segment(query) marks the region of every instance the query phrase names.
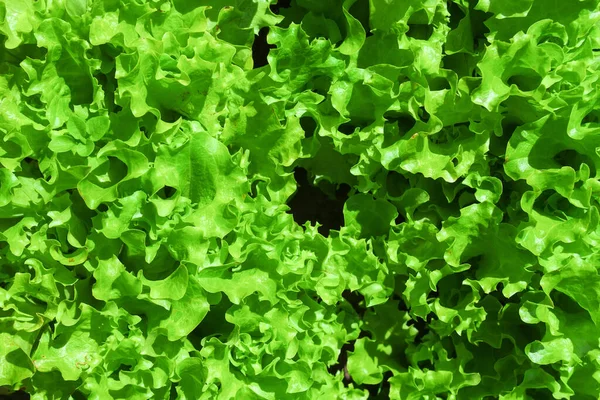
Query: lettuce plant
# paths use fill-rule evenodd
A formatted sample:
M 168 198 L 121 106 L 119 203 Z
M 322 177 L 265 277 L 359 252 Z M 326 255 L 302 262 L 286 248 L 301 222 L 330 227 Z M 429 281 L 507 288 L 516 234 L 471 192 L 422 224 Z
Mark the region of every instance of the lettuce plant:
M 600 391 L 600 181 L 600 8 L 598 0 L 71 0 L 0 0 L 0 394 L 26 393 L 33 399 L 357 399 L 434 400 L 598 399 Z

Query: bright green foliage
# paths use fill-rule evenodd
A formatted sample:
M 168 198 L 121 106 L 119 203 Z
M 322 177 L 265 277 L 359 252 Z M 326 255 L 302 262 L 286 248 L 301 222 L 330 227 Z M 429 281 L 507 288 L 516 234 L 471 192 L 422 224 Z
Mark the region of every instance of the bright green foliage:
M 271 0 L 0 0 L 0 394 L 22 389 L 34 399 L 382 399 L 404 400 L 545 399 L 600 399 L 600 6 L 598 0 L 292 0 L 289 7 Z M 341 184 L 351 189 L 338 211 L 345 223 L 326 232 L 315 223 L 298 224 L 288 204 L 299 188 L 293 170 L 306 168 L 312 188 L 332 195 Z M 261 29 L 268 29 L 269 52 L 264 66 L 256 65 L 261 49 Z

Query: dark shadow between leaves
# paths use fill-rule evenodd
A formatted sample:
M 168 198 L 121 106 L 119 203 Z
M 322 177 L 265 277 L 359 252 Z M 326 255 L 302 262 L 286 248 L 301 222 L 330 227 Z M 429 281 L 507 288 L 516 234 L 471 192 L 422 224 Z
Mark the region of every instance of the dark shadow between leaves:
M 20 390 L 11 392 L 9 388 L 3 389 L 3 387 L 0 387 L 0 400 L 27 400 L 31 398 L 30 394 L 26 392 L 24 387 L 22 390 Z M 7 394 L 2 394 L 2 393 L 6 393 Z
M 126 164 L 117 157 L 109 156 L 107 161 L 103 163 L 94 170 L 93 170 L 88 179 L 95 185 L 101 188 L 108 188 L 115 185 L 127 176 L 128 169 Z
M 393 111 L 389 111 L 384 113 L 384 117 L 387 122 L 391 124 L 397 124 L 401 134 L 404 134 L 408 132 L 415 126 L 416 122 L 415 118 L 411 115 L 407 113 Z
M 423 338 L 430 332 L 429 324 L 434 320 L 438 319 L 435 313 L 432 312 L 427 315 L 425 319 L 417 316 L 407 322 L 407 326 L 413 326 L 418 332 L 414 339 L 414 344 L 419 344 L 423 342 Z
M 20 165 L 22 170 L 15 173 L 16 176 L 21 176 L 36 179 L 43 179 L 43 175 L 39 167 L 39 164 L 37 160 L 29 157 L 27 157 L 22 160 Z
M 473 47 L 475 51 L 488 45 L 489 43 L 485 35 L 490 32 L 489 28 L 485 24 L 486 20 L 491 18 L 495 15 L 493 13 L 485 12 L 478 10 L 473 9 L 473 5 L 471 3 L 469 14 L 471 25 L 471 29 L 473 37 Z
M 475 73 L 475 69 L 477 61 L 473 55 L 466 53 L 455 53 L 453 54 L 447 54 L 442 57 L 442 64 L 443 68 L 447 69 L 452 70 L 456 73 L 459 79 L 466 76 L 481 76 Z
M 290 212 L 298 225 L 304 225 L 308 220 L 314 225 L 317 221 L 322 225 L 317 229 L 322 235 L 327 236 L 331 229 L 339 230 L 344 223 L 343 210 L 344 204 L 348 196 L 350 189 L 349 185 L 341 184 L 336 192 L 335 197 L 328 196 L 320 188 L 315 186 L 309 182 L 307 169 L 296 167 L 294 171 L 294 177 L 297 183 L 297 191 L 287 203 L 290 208 Z
M 410 189 L 410 181 L 403 175 L 395 171 L 390 171 L 387 175 L 386 179 L 386 183 L 385 187 L 387 192 L 387 195 L 394 198 L 398 198 L 402 196 L 406 190 Z
M 255 35 L 254 41 L 252 45 L 252 53 L 253 65 L 255 69 L 268 65 L 268 55 L 271 49 L 277 48 L 276 46 L 268 43 L 267 40 L 269 29 L 268 27 L 264 27 L 259 30 L 259 34 Z
M 481 256 L 477 256 L 465 261 L 469 263 L 472 267 L 465 271 L 445 276 L 437 283 L 437 289 L 439 296 L 440 305 L 449 308 L 456 308 L 468 296 L 472 293 L 472 287 L 463 284 L 465 279 L 475 279 L 475 272 L 481 259 Z
M 457 28 L 460 22 L 466 15 L 461 8 L 457 3 L 453 1 L 449 1 L 447 7 L 448 11 L 450 15 L 449 20 L 448 27 L 452 30 Z
M 390 147 L 402 139 L 416 124 L 416 120 L 408 113 L 392 112 L 387 112 L 383 115 L 386 120 L 386 125 L 384 131 L 383 143 L 382 144 L 383 148 Z
M 278 1 L 274 4 L 270 4 L 270 10 L 275 14 L 280 14 L 280 9 L 290 8 L 292 0 L 277 0 Z
M 407 23 L 409 28 L 405 35 L 409 37 L 418 40 L 428 40 L 433 33 L 434 29 L 433 25 L 428 23 L 428 17 L 424 10 L 419 10 L 410 16 Z
M 169 123 L 173 123 L 179 120 L 180 118 L 183 119 L 183 115 L 179 112 L 180 111 L 169 109 L 164 108 L 160 110 L 161 120 L 162 120 Z
M 509 86 L 514 85 L 521 91 L 533 91 L 539 87 L 543 78 L 537 72 L 532 69 L 521 69 L 513 72 L 506 80 L 506 81 Z
M 452 88 L 451 87 L 449 81 L 444 77 L 429 77 L 427 78 L 429 89 L 429 90 L 434 91 L 448 90 Z
M 502 292 L 504 288 L 504 283 L 500 283 L 496 286 L 496 290 L 490 293 L 490 296 L 492 296 L 503 306 L 504 306 L 510 303 L 515 304 L 519 304 L 521 299 L 517 296 L 512 296 L 509 298 L 505 297 L 503 293 Z
M 177 189 L 170 186 L 163 186 L 157 193 L 157 195 L 162 199 L 168 199 L 172 197 L 173 197 L 177 190 Z
M 375 120 L 370 120 L 358 118 L 351 118 L 351 120 L 347 122 L 343 123 L 338 127 L 338 131 L 346 135 L 350 135 L 354 134 L 357 130 L 361 130 L 367 127 L 372 124 Z
M 591 110 L 582 120 L 582 125 L 593 124 L 599 124 L 600 122 L 600 110 Z
M 8 38 L 5 36 L 0 37 L 0 63 L 6 62 L 14 65 L 18 65 L 27 58 L 33 58 L 31 59 L 41 60 L 45 58 L 47 53 L 47 49 L 43 47 L 39 47 L 35 44 L 28 44 L 22 43 L 17 47 L 13 49 L 8 49 L 4 46 Z
M 210 306 L 210 310 L 202 321 L 187 337 L 196 348 L 200 348 L 202 339 L 210 336 L 225 337 L 233 330 L 234 326 L 227 321 L 225 317 L 228 311 L 233 305 L 226 296 L 223 296 L 221 300 L 216 304 Z
M 318 125 L 315 119 L 309 115 L 305 115 L 300 118 L 299 122 L 301 127 L 305 133 L 305 137 L 308 138 L 313 136 L 316 132 Z
M 363 295 L 356 291 L 345 290 L 342 294 L 342 296 L 352 307 L 358 315 L 362 318 L 367 309 L 365 306 L 365 299 Z
M 331 375 L 335 375 L 342 370 L 344 374 L 344 385 L 347 386 L 351 383 L 353 383 L 352 377 L 350 375 L 347 369 L 348 357 L 348 352 L 354 352 L 355 348 L 355 344 L 356 340 L 351 340 L 343 345 L 338 356 L 337 363 L 328 367 L 328 371 Z M 358 338 L 362 338 L 366 337 L 370 338 L 372 337 L 370 333 L 366 331 L 361 331 Z
M 585 154 L 580 153 L 575 150 L 570 149 L 566 149 L 556 154 L 552 159 L 561 166 L 567 166 L 573 168 L 576 172 L 580 170 L 582 164 L 586 164 L 590 171 L 590 176 L 596 176 L 596 166 L 593 159 L 589 156 Z
M 348 11 L 355 18 L 360 22 L 365 32 L 366 37 L 369 37 L 373 35 L 370 30 L 369 11 L 369 0 L 358 0 L 352 5 Z

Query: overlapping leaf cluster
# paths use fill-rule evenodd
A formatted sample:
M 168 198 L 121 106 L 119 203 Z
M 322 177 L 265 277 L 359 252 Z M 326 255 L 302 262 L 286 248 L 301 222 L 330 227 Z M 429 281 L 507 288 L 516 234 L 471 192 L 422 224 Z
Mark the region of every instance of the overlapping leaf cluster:
M 296 0 L 284 5 L 272 0 L 1 0 L 0 7 L 0 384 L 4 392 L 21 388 L 35 399 L 286 399 L 484 399 L 597 399 L 600 392 L 600 232 L 598 215 L 600 152 L 600 8 L 597 0 L 499 0 Z M 333 196 L 339 184 L 352 188 L 343 207 L 344 225 L 326 232 L 315 223 L 298 224 L 288 204 L 299 189 L 293 171 L 303 167 L 315 189 Z M 261 34 L 267 31 L 270 50 L 265 66 L 258 65 Z

